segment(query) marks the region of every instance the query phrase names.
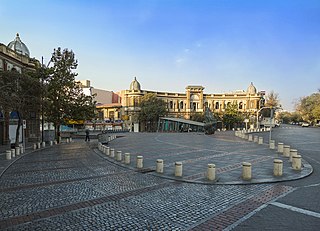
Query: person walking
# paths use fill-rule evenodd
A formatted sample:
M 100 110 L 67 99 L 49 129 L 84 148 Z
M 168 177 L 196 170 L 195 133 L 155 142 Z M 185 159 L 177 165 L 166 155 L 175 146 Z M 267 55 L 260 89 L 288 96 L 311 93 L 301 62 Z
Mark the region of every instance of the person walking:
M 85 141 L 90 141 L 90 136 L 89 131 L 87 128 L 85 132 L 86 134 Z

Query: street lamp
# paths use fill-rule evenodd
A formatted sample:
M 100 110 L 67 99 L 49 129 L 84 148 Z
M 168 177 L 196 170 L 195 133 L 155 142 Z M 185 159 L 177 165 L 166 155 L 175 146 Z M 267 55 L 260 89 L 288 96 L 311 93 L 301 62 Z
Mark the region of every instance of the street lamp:
M 260 108 L 257 112 L 257 130 L 259 127 L 259 112 L 266 108 L 269 108 L 270 110 L 270 118 L 269 122 L 270 120 L 269 124 L 270 128 L 269 135 L 269 142 L 271 141 L 272 127 L 272 120 L 274 113 L 274 111 L 278 109 L 282 109 L 280 105 L 280 107 L 275 107 L 271 106 L 269 107 L 264 107 Z
M 42 69 L 41 78 L 42 91 L 41 96 L 41 123 L 42 135 L 41 133 L 42 138 L 42 142 L 44 142 L 44 106 L 43 108 L 44 100 L 44 91 L 43 93 L 44 87 L 44 80 L 46 77 L 45 73 L 44 73 L 46 68 L 48 68 L 51 62 L 51 58 L 47 65 L 44 65 L 44 58 L 42 55 L 41 66 Z

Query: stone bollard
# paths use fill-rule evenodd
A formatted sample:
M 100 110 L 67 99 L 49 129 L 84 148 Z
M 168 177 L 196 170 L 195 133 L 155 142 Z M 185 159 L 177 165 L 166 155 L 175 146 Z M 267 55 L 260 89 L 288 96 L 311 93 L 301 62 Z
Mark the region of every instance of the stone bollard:
M 257 143 L 258 143 L 258 136 L 256 134 L 254 137 L 254 142 Z
M 122 151 L 117 151 L 116 156 L 116 160 L 120 162 L 122 161 Z
M 53 146 L 53 141 L 50 141 L 50 146 Z
M 108 142 L 112 141 L 111 140 L 111 137 L 109 135 L 108 137 Z
M 288 145 L 284 145 L 283 150 L 283 155 L 286 157 L 290 157 L 290 146 Z
M 211 181 L 214 181 L 216 176 L 214 175 L 216 175 L 216 171 L 215 164 L 208 164 L 207 173 L 207 179 Z
M 292 156 L 292 167 L 295 171 L 296 170 L 300 171 L 302 166 L 301 163 L 301 155 L 295 155 L 297 156 Z
M 130 153 L 125 153 L 125 161 L 124 159 L 125 163 L 125 164 L 129 165 L 130 163 Z
M 72 137 L 70 137 L 69 141 L 72 142 Z
M 274 150 L 275 148 L 275 140 L 270 140 L 269 144 L 269 148 Z
M 112 147 L 110 150 L 110 157 L 113 158 L 115 157 L 115 151 Z
M 251 180 L 251 163 L 245 162 L 243 162 L 242 165 L 243 169 L 242 167 L 242 176 L 243 180 Z
M 42 148 L 45 148 L 46 144 L 45 142 L 42 142 Z
M 33 150 L 36 150 L 37 148 L 37 144 L 35 142 L 33 145 Z
M 41 147 L 41 143 L 39 141 L 37 144 L 37 149 L 40 149 Z
M 15 158 L 15 149 L 11 149 L 11 154 L 12 158 Z
M 290 162 L 292 162 L 293 156 L 297 156 L 298 155 L 298 151 L 295 149 L 290 149 L 289 163 Z
M 15 147 L 15 151 L 17 157 L 18 156 L 20 155 L 20 147 Z
M 263 137 L 259 137 L 258 144 L 263 144 Z
M 248 138 L 249 139 L 247 140 L 252 142 L 253 140 L 253 135 L 251 134 L 249 134 Z
M 157 159 L 156 164 L 156 172 L 159 173 L 163 173 L 163 164 L 164 166 L 163 161 L 162 159 Z
M 282 143 L 278 143 L 278 147 L 277 152 L 279 153 L 283 153 L 284 144 Z
M 273 172 L 274 176 L 282 176 L 283 172 L 283 161 L 279 159 L 274 159 L 273 164 L 274 162 L 274 168 Z
M 58 144 L 57 140 L 55 140 L 54 143 L 56 146 Z
M 7 150 L 6 153 L 6 160 L 11 160 L 11 150 Z
M 137 156 L 136 163 L 136 167 L 139 169 L 143 168 L 143 156 Z
M 182 168 L 182 162 L 175 162 L 175 176 L 178 177 L 182 177 L 182 170 L 183 166 Z
M 106 155 L 109 156 L 110 156 L 110 147 L 106 147 Z

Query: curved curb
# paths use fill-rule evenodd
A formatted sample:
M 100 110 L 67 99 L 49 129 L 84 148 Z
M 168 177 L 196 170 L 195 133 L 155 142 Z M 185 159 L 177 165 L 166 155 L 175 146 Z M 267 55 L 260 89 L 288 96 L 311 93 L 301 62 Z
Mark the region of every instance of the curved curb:
M 53 146 L 49 146 L 42 148 L 34 150 L 32 148 L 31 146 L 28 148 L 32 149 L 30 152 L 24 152 L 24 154 L 20 155 L 15 159 L 11 160 L 11 162 L 3 169 L 5 170 L 2 170 L 0 174 L 0 179 L 5 173 L 14 163 L 27 155 L 31 154 L 35 152 L 42 151 L 49 148 L 53 147 Z M 60 144 L 58 144 L 54 146 L 56 146 Z M 6 159 L 5 161 L 7 161 Z
M 156 167 L 149 168 L 145 168 L 140 170 L 134 167 L 127 165 L 122 162 L 117 161 L 114 159 L 110 158 L 96 148 L 91 148 L 97 155 L 110 163 L 129 170 L 142 174 L 147 174 L 168 180 L 172 180 L 180 182 L 197 184 L 212 185 L 245 185 L 254 184 L 271 183 L 275 183 L 292 181 L 302 179 L 312 174 L 313 172 L 313 167 L 306 161 L 302 158 L 303 164 L 303 169 L 299 172 L 304 173 L 294 177 L 285 177 L 281 179 L 281 177 L 274 177 L 261 179 L 257 179 L 253 178 L 252 180 L 248 181 L 241 180 L 231 181 L 219 182 L 219 178 L 215 181 L 210 182 L 204 179 L 206 178 L 200 178 L 203 180 L 190 180 L 178 177 L 159 174 L 154 172 Z M 295 171 L 292 168 L 291 171 Z M 152 171 L 146 171 L 150 169 Z

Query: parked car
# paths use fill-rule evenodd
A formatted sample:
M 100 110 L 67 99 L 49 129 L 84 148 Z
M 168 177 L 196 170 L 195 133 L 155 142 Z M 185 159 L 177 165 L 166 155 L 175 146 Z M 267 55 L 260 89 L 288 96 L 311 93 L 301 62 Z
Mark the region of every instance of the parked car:
M 305 122 L 304 122 L 300 125 L 303 127 L 309 127 L 311 125 L 309 123 Z

